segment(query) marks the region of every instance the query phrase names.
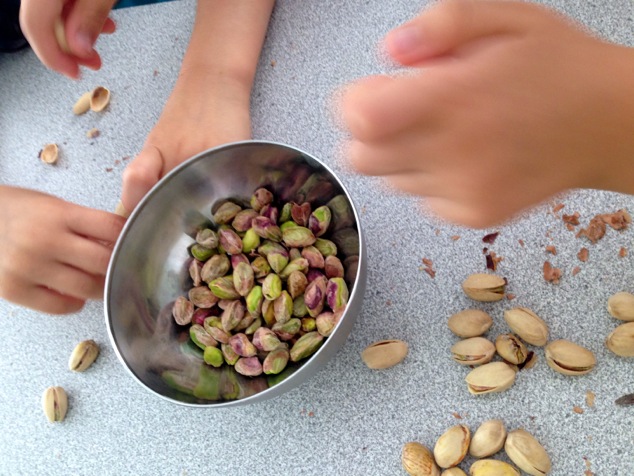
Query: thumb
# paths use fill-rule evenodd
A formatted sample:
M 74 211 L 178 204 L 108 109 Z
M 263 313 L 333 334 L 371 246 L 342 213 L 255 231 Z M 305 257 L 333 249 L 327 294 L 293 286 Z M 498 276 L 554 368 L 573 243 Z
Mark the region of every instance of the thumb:
M 107 22 L 109 14 L 116 0 L 76 0 L 68 14 L 66 22 L 67 36 L 68 44 L 72 53 L 79 58 L 86 58 L 95 54 L 93 48 L 96 41 L 102 30 L 108 31 L 111 23 Z
M 163 176 L 164 162 L 160 149 L 152 145 L 146 144 L 143 149 L 131 163 L 126 168 L 123 173 L 123 179 L 121 201 L 126 211 L 131 212 L 143 198 L 147 193 L 159 180 Z
M 519 2 L 492 0 L 448 0 L 434 5 L 416 18 L 388 33 L 385 39 L 385 47 L 392 58 L 401 64 L 411 65 L 436 57 L 447 55 L 471 42 L 490 36 L 519 34 L 524 31 L 540 7 Z

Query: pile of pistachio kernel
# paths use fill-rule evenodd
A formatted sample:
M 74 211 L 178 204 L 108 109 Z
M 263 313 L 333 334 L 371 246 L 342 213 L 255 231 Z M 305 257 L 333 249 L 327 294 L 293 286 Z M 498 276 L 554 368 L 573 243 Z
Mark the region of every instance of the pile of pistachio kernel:
M 193 285 L 187 295 L 176 298 L 172 312 L 176 323 L 183 326 L 189 325 L 190 340 L 203 350 L 204 361 L 215 368 L 231 364 L 239 374 L 252 377 L 264 374 L 279 374 L 290 362 L 297 362 L 312 355 L 332 332 L 344 312 L 349 296 L 343 263 L 337 255 L 337 245 L 327 238 L 332 216 L 331 208 L 326 204 L 313 210 L 309 202 L 277 204 L 274 195 L 265 188 L 259 188 L 253 194 L 248 208 L 227 199 L 211 211 L 216 228 L 200 229 L 196 235 L 196 243 L 189 249 L 192 259 L 189 270 Z

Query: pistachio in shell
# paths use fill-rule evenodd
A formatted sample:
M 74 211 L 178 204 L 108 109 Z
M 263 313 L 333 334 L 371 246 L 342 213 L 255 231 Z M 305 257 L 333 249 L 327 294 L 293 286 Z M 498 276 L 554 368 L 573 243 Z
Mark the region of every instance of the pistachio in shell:
M 507 432 L 503 421 L 498 419 L 492 419 L 484 422 L 479 426 L 473 435 L 470 445 L 469 450 L 470 455 L 475 458 L 485 458 L 494 454 L 502 449 L 506 440 Z
M 474 369 L 465 377 L 468 387 L 470 393 L 476 395 L 505 391 L 512 386 L 515 381 L 516 373 L 510 366 L 503 362 L 490 362 Z
M 498 354 L 506 361 L 512 364 L 517 365 L 523 364 L 526 360 L 528 355 L 528 350 L 523 342 L 516 336 L 512 334 L 501 334 L 496 338 L 495 347 Z
M 42 402 L 43 410 L 47 418 L 51 422 L 59 422 L 63 421 L 66 415 L 68 406 L 67 394 L 63 388 L 58 386 L 51 386 L 46 389 L 42 397 Z
M 629 322 L 619 326 L 610 333 L 606 340 L 606 345 L 610 351 L 622 357 L 634 357 L 634 322 Z
M 493 321 L 490 315 L 484 311 L 476 309 L 466 309 L 451 316 L 448 321 L 448 328 L 456 335 L 463 338 L 467 338 L 480 336 L 487 332 L 493 323 Z
M 596 359 L 594 355 L 590 350 L 564 339 L 559 339 L 548 344 L 545 349 L 545 356 L 547 365 L 556 371 L 565 375 L 570 375 L 572 376 L 588 374 L 596 365 Z
M 503 461 L 491 459 L 482 459 L 474 462 L 469 469 L 469 476 L 520 476 L 520 472 L 511 465 Z
M 461 469 L 457 467 L 453 467 L 445 470 L 441 473 L 441 476 L 467 476 L 467 474 Z
M 530 309 L 522 307 L 519 307 L 504 311 L 504 318 L 511 330 L 527 343 L 537 346 L 545 346 L 548 340 L 549 330 L 547 324 L 536 314 Z
M 462 284 L 462 289 L 467 296 L 474 300 L 484 302 L 490 302 L 499 301 L 505 297 L 506 280 L 499 276 L 483 273 L 477 273 L 468 276 Z
M 495 345 L 487 339 L 482 337 L 472 337 L 460 341 L 454 344 L 451 349 L 453 360 L 462 365 L 479 365 L 487 363 L 491 361 L 495 355 L 496 349 Z
M 69 369 L 78 372 L 82 372 L 89 368 L 96 359 L 99 354 L 100 349 L 97 343 L 93 340 L 84 340 L 76 345 L 69 359 Z
M 362 351 L 361 356 L 365 364 L 371 369 L 384 369 L 392 367 L 404 360 L 408 352 L 408 345 L 404 341 L 392 339 L 378 341 L 371 344 Z
M 607 309 L 610 314 L 617 319 L 625 321 L 634 321 L 634 294 L 627 292 L 618 292 L 609 297 L 607 303 Z
M 40 153 L 40 158 L 43 162 L 51 165 L 56 163 L 58 159 L 59 155 L 59 149 L 56 143 L 45 144 Z
M 433 455 L 438 466 L 442 468 L 448 468 L 459 465 L 467 454 L 470 445 L 471 435 L 469 428 L 464 425 L 455 425 L 446 430 L 438 439 L 433 450 Z
M 521 470 L 533 476 L 543 476 L 549 473 L 551 469 L 551 461 L 544 447 L 529 433 L 521 428 L 508 433 L 504 447 L 506 453 L 513 463 L 518 466 Z
M 403 467 L 410 476 L 440 476 L 440 471 L 434 459 L 432 452 L 425 446 L 417 442 L 408 442 L 403 446 L 401 459 Z
M 90 109 L 95 112 L 100 112 L 104 110 L 108 105 L 110 101 L 110 91 L 106 88 L 102 86 L 98 86 L 92 90 L 90 97 Z

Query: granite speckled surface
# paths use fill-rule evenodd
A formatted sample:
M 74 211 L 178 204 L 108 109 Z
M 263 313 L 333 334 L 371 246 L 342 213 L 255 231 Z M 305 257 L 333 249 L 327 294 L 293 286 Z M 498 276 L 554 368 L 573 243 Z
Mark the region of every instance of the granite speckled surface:
M 363 309 L 346 344 L 322 371 L 295 390 L 264 403 L 220 410 L 186 408 L 161 400 L 137 384 L 118 361 L 108 341 L 101 302 L 91 302 L 75 316 L 51 317 L 0 301 L 0 376 L 0 475 L 332 475 L 401 475 L 400 453 L 403 444 L 414 439 L 430 447 L 445 429 L 460 422 L 474 430 L 485 419 L 502 418 L 510 429 L 525 427 L 541 441 L 552 457 L 554 476 L 632 476 L 634 472 L 634 409 L 614 406 L 615 398 L 634 391 L 634 362 L 609 354 L 602 341 L 618 323 L 605 311 L 606 298 L 620 290 L 634 291 L 634 230 L 610 231 L 595 246 L 575 237 L 545 205 L 496 230 L 470 230 L 439 223 L 422 214 L 416 202 L 388 191 L 379 181 L 349 174 L 337 157 L 343 134 L 335 127 L 329 107 L 332 90 L 359 76 L 389 70 L 374 46 L 387 31 L 417 13 L 424 2 L 367 0 L 339 2 L 278 1 L 265 46 L 253 94 L 253 122 L 255 138 L 286 142 L 312 153 L 339 171 L 360 210 L 368 248 L 368 286 Z M 98 45 L 106 64 L 101 72 L 87 72 L 80 82 L 71 82 L 44 69 L 30 50 L 0 57 L 0 183 L 33 188 L 88 206 L 112 210 L 118 200 L 124 158 L 136 154 L 158 116 L 176 78 L 192 25 L 194 2 L 187 0 L 115 11 L 118 32 Z M 595 372 L 577 379 L 556 374 L 545 365 L 542 349 L 535 349 L 540 359 L 533 369 L 519 373 L 516 384 L 507 392 L 474 398 L 467 392 L 463 379 L 468 371 L 449 360 L 449 348 L 456 339 L 445 326 L 449 315 L 471 306 L 488 310 L 496 321 L 488 337 L 507 331 L 502 318 L 504 308 L 529 306 L 549 323 L 552 338 L 568 338 L 593 350 L 599 361 Z M 634 45 L 634 4 L 629 0 L 610 0 L 603 2 L 551 0 L 545 3 L 565 12 L 612 41 Z M 515 300 L 476 306 L 460 292 L 460 283 L 469 273 L 485 271 L 482 236 L 489 231 L 501 232 L 491 249 L 504 258 L 497 271 L 508 279 Z M 561 198 L 564 213 L 579 212 L 584 226 L 592 216 L 625 208 L 634 212 L 634 197 L 581 190 Z M 410 353 L 403 363 L 387 371 L 369 371 L 358 355 L 371 341 L 397 337 L 410 343 Z M 49 385 L 63 385 L 70 395 L 70 410 L 63 424 L 48 424 L 41 411 L 40 394 Z M 100 83 L 114 91 L 107 113 L 73 117 L 70 108 L 79 95 Z M 80 375 L 67 370 L 67 359 L 76 342 L 91 337 L 102 345 L 102 354 L 90 370 Z M 43 143 L 60 143 L 62 158 L 55 168 L 41 163 L 37 156 Z M 558 286 L 545 282 L 540 269 L 547 258 L 565 274 Z M 421 268 L 422 257 L 432 259 L 437 274 L 433 280 Z M 584 264 L 575 257 L 582 246 L 590 248 L 590 259 Z M 84 132 L 96 126 L 102 134 L 89 140 Z M 588 390 L 597 394 L 594 407 L 585 403 Z M 556 257 L 544 252 L 548 244 L 557 246 Z M 631 251 L 624 259 L 617 254 L 621 246 Z M 573 267 L 580 266 L 582 272 L 572 277 Z

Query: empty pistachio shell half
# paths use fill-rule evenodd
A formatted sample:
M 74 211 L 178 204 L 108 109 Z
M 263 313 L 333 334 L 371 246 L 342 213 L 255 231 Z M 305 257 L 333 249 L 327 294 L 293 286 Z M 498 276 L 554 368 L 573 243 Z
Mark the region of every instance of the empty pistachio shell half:
M 478 428 L 471 439 L 469 451 L 470 455 L 476 458 L 485 458 L 494 454 L 501 450 L 504 444 L 507 434 L 505 426 L 502 420 L 496 419 L 484 421 Z
M 408 345 L 404 342 L 400 340 L 381 340 L 373 343 L 363 350 L 361 355 L 362 359 L 367 366 L 372 369 L 385 369 L 396 365 L 404 360 L 408 352 Z
M 441 476 L 467 476 L 467 474 L 461 469 L 457 467 L 453 467 L 445 470 L 441 473 Z
M 526 360 L 528 353 L 526 346 L 518 337 L 512 334 L 501 334 L 496 338 L 495 345 L 496 351 L 503 359 L 512 364 L 517 365 L 524 363 Z
M 607 304 L 607 310 L 615 318 L 625 321 L 634 321 L 634 295 L 627 292 L 619 292 L 609 297 Z
M 58 147 L 55 143 L 51 143 L 44 146 L 40 153 L 40 159 L 44 162 L 48 164 L 54 164 L 58 161 L 59 151 Z
M 466 309 L 451 316 L 448 321 L 448 326 L 451 331 L 458 336 L 464 338 L 474 337 L 482 335 L 490 328 L 493 323 L 493 321 L 489 314 L 483 311 L 475 309 Z
M 469 472 L 470 476 L 520 476 L 520 472 L 510 464 L 502 461 L 490 459 L 482 459 L 474 462 L 471 466 Z
M 92 364 L 96 359 L 99 354 L 99 345 L 93 340 L 85 340 L 76 345 L 69 359 L 69 369 L 78 372 L 82 372 L 92 365 Z
M 521 428 L 508 433 L 504 447 L 507 454 L 511 461 L 523 471 L 533 476 L 543 476 L 549 473 L 551 469 L 551 461 L 544 447 L 529 433 Z
M 99 86 L 92 90 L 90 98 L 90 108 L 92 111 L 99 112 L 105 109 L 109 103 L 110 99 L 110 91 L 106 88 L 102 86 Z
M 557 372 L 567 375 L 581 375 L 589 373 L 596 366 L 596 359 L 593 353 L 589 350 L 565 339 L 561 339 L 552 342 L 547 345 L 545 349 L 545 354 L 547 365 Z
M 468 387 L 469 392 L 475 395 L 498 392 L 501 392 L 511 387 L 515 381 L 516 373 L 510 366 L 503 362 L 490 362 L 474 369 L 465 377 Z
M 402 450 L 402 465 L 406 472 L 411 476 L 440 476 L 440 470 L 435 462 L 432 452 L 425 446 L 417 442 L 410 442 L 405 444 Z
M 80 97 L 74 105 L 72 110 L 75 115 L 80 115 L 86 113 L 90 108 L 90 99 L 93 92 L 86 92 Z
M 451 349 L 453 360 L 462 365 L 480 365 L 490 362 L 494 357 L 496 350 L 495 345 L 487 339 L 482 337 L 474 337 L 462 340 L 454 344 Z
M 522 307 L 519 307 L 504 311 L 504 318 L 511 330 L 527 343 L 537 346 L 543 346 L 547 343 L 549 332 L 548 327 L 545 322 L 530 309 Z
M 42 400 L 43 411 L 50 422 L 56 422 L 64 420 L 68 408 L 67 395 L 63 388 L 58 386 L 51 386 L 46 389 L 43 395 Z
M 606 341 L 606 345 L 611 352 L 623 357 L 634 357 L 634 322 L 629 322 L 619 326 L 611 332 Z
M 484 302 L 500 301 L 505 295 L 506 280 L 503 278 L 495 275 L 482 273 L 469 275 L 462 285 L 463 290 L 467 296 L 474 300 Z
M 469 428 L 463 425 L 456 425 L 446 430 L 438 439 L 434 447 L 433 454 L 437 465 L 443 468 L 449 468 L 457 465 L 464 459 L 468 452 L 471 436 Z

